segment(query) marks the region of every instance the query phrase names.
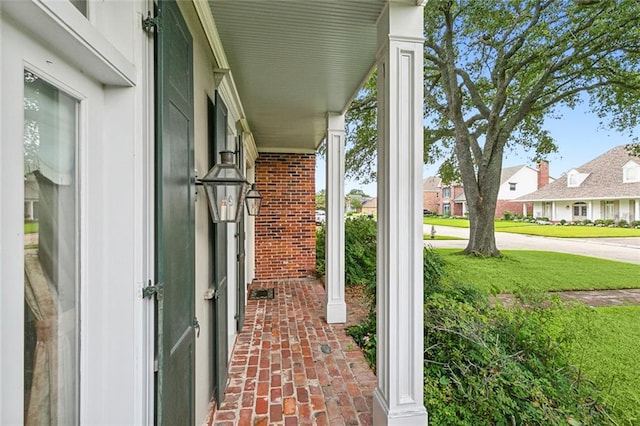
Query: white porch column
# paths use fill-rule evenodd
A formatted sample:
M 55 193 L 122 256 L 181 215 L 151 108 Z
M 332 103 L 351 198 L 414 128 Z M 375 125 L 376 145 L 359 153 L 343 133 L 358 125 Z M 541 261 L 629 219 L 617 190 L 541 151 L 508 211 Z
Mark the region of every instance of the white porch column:
M 640 220 L 640 200 L 636 200 L 634 201 L 635 205 L 634 212 L 634 216 L 633 220 Z
M 345 133 L 345 119 L 343 114 L 329 113 L 327 117 L 326 160 L 326 247 L 325 251 L 326 269 L 326 323 L 346 323 L 345 285 L 345 268 L 344 205 Z
M 423 8 L 412 1 L 392 1 L 380 19 L 378 27 L 379 54 L 377 67 L 378 85 L 378 239 L 377 262 L 377 385 L 373 399 L 373 425 L 426 425 L 427 413 L 423 403 L 423 281 L 422 190 L 423 134 Z

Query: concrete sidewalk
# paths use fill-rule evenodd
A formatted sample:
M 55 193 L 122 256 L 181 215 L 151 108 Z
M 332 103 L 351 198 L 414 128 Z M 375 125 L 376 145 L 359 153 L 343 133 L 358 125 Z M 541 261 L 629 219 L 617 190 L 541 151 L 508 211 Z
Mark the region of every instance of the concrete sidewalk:
M 525 235 L 502 232 L 496 232 L 496 243 L 499 250 L 535 250 L 552 251 L 587 256 L 636 264 L 640 264 L 640 237 L 620 238 L 559 238 Z M 435 226 L 437 236 L 451 236 L 465 238 L 465 240 L 437 240 L 425 239 L 425 246 L 431 246 L 435 248 L 457 248 L 464 249 L 468 244 L 469 229 L 443 226 Z M 424 225 L 423 233 L 428 236 L 431 231 L 431 225 Z

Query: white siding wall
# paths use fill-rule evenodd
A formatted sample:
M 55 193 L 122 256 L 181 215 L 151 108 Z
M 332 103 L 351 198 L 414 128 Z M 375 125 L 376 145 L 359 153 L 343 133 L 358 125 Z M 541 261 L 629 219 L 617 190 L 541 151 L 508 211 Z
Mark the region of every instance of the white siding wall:
M 518 171 L 506 182 L 501 185 L 499 190 L 498 197 L 499 200 L 511 200 L 533 192 L 537 190 L 537 171 L 525 166 Z M 516 191 L 511 191 L 509 183 L 516 183 Z

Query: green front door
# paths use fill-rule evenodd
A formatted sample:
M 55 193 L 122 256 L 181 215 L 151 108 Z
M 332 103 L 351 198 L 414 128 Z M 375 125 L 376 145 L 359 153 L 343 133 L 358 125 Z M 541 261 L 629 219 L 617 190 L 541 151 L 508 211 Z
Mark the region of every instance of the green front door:
M 156 32 L 156 232 L 156 277 L 163 290 L 157 294 L 156 325 L 157 336 L 156 341 L 157 366 L 156 385 L 156 425 L 194 425 L 194 378 L 195 354 L 194 281 L 195 273 L 194 250 L 193 85 L 192 39 L 177 5 L 174 1 L 160 0 L 158 4 L 159 28 Z

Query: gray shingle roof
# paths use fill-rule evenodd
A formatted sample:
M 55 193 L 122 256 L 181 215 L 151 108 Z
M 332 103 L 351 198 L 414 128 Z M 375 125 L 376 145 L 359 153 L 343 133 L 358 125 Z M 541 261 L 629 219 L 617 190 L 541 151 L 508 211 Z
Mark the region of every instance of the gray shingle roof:
M 567 187 L 567 178 L 566 174 L 542 188 L 534 192 L 518 198 L 513 201 L 543 201 L 566 200 L 610 199 L 631 198 L 640 198 L 640 182 L 623 183 L 623 166 L 631 159 L 640 165 L 640 157 L 630 156 L 622 145 L 612 149 L 589 162 L 575 169 L 581 173 L 585 173 L 589 175 L 579 187 Z
M 501 185 L 508 181 L 508 180 L 520 170 L 525 167 L 527 166 L 524 165 L 517 165 L 519 166 L 515 166 L 504 168 L 502 169 L 500 183 Z
M 423 191 L 440 191 L 441 180 L 439 177 L 435 176 L 429 176 L 423 180 Z

